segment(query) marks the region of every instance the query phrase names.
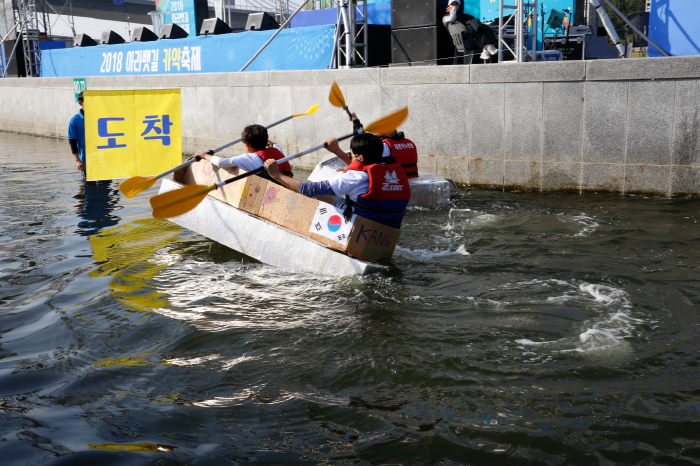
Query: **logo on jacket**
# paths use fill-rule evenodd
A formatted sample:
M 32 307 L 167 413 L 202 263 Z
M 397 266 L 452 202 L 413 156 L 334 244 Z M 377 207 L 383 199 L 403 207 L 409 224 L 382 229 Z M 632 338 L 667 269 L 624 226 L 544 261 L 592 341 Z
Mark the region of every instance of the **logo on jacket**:
M 390 174 L 388 170 L 385 174 L 385 182 L 382 189 L 384 191 L 398 191 L 402 190 L 403 186 L 401 185 L 395 170 Z

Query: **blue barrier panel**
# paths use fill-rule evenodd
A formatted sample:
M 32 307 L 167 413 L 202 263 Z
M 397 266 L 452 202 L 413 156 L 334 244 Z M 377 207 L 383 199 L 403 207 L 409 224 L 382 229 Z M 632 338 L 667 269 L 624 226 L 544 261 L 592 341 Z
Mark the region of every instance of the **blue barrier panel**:
M 52 77 L 129 75 L 226 72 L 239 71 L 276 31 L 252 31 L 241 33 L 149 42 L 144 42 L 42 51 L 41 77 Z M 245 71 L 326 69 L 330 62 L 333 47 L 334 25 L 325 25 L 305 28 L 284 29 Z
M 650 12 L 649 33 L 649 38 L 670 55 L 674 56 L 693 55 L 700 55 L 700 0 L 652 0 Z M 648 50 L 649 57 L 659 57 L 664 56 L 655 48 L 649 45 Z
M 305 11 L 301 11 L 292 19 L 290 27 L 295 28 L 307 27 L 311 26 L 335 24 L 337 19 L 337 8 L 328 8 L 324 9 Z M 391 2 L 387 1 L 382 2 L 368 3 L 367 7 L 369 20 L 368 24 L 387 25 L 391 25 Z M 358 19 L 361 19 L 361 15 L 358 12 Z

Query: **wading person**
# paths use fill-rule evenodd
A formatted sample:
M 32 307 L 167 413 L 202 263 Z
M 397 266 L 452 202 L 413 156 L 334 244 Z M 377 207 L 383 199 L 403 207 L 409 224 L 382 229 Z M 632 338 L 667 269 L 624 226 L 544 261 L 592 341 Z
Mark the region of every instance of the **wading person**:
M 84 96 L 82 91 L 78 96 L 78 102 L 81 108 L 79 112 L 70 119 L 68 126 L 68 131 L 67 135 L 71 149 L 73 155 L 78 169 L 85 174 L 86 167 L 85 162 L 85 139 L 84 104 Z
M 284 154 L 279 146 L 268 140 L 268 133 L 266 128 L 260 125 L 254 124 L 245 127 L 241 135 L 242 140 L 248 153 L 238 156 L 227 158 L 223 158 L 215 155 L 211 155 L 200 151 L 196 155 L 211 162 L 214 165 L 220 167 L 237 167 L 247 172 L 262 167 L 266 161 L 271 160 L 275 161 L 284 158 Z M 287 161 L 279 166 L 279 170 L 286 176 L 293 177 L 291 166 Z M 263 172 L 260 176 L 276 182 L 267 173 Z
M 337 139 L 333 138 L 326 139 L 326 149 L 344 161 L 352 159 L 346 170 L 341 174 L 327 181 L 313 182 L 305 181 L 301 182 L 280 173 L 276 161 L 269 160 L 264 163 L 270 176 L 289 189 L 309 197 L 344 196 L 333 201 L 333 205 L 344 210 L 345 217 L 349 218 L 353 213 L 399 230 L 411 195 L 408 180 L 403 170 L 393 157 L 383 157 L 383 143 L 380 137 L 369 133 L 361 133 L 353 136 L 350 145 L 350 156 L 340 149 Z

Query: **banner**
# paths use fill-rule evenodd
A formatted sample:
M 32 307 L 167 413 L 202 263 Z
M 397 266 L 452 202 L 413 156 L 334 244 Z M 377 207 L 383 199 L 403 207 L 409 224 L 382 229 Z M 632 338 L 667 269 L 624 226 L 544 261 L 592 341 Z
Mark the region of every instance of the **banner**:
M 162 173 L 181 163 L 182 159 L 181 110 L 180 89 L 161 89 L 155 90 L 112 91 L 85 91 L 85 120 L 87 180 L 115 179 L 136 176 L 150 176 Z
M 277 30 L 270 30 L 195 37 L 191 38 L 131 43 L 41 51 L 41 77 L 52 77 L 98 76 L 228 72 L 239 71 Z M 304 28 L 284 29 L 245 71 L 286 70 L 306 70 L 325 69 L 329 66 L 333 47 L 335 25 L 324 25 Z

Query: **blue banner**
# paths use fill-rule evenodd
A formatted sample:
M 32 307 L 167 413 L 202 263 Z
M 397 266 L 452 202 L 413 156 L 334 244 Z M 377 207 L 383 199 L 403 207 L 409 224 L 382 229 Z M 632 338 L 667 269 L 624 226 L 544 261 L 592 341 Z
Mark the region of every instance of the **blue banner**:
M 102 76 L 226 72 L 239 71 L 276 31 L 271 30 L 167 40 L 53 50 L 41 50 L 41 77 Z M 333 46 L 334 25 L 324 25 L 304 28 L 284 29 L 245 71 L 284 70 L 303 70 L 326 69 L 330 63 Z
M 652 0 L 650 10 L 649 28 L 648 37 L 666 52 L 672 56 L 695 55 L 700 54 L 700 14 L 700 3 L 696 0 Z M 659 57 L 664 56 L 655 47 L 648 45 L 648 57 Z M 632 34 L 630 30 L 630 38 Z
M 197 37 L 196 25 L 195 4 L 194 0 L 159 0 L 157 3 L 157 10 L 166 13 L 163 20 L 163 24 L 176 24 L 188 33 L 190 37 Z
M 301 11 L 291 20 L 290 27 L 292 28 L 307 27 L 319 25 L 336 24 L 337 18 L 337 8 L 327 8 L 317 10 Z M 384 1 L 382 2 L 371 2 L 367 4 L 368 24 L 391 25 L 391 1 Z M 357 21 L 362 22 L 361 8 L 358 7 L 357 16 Z

